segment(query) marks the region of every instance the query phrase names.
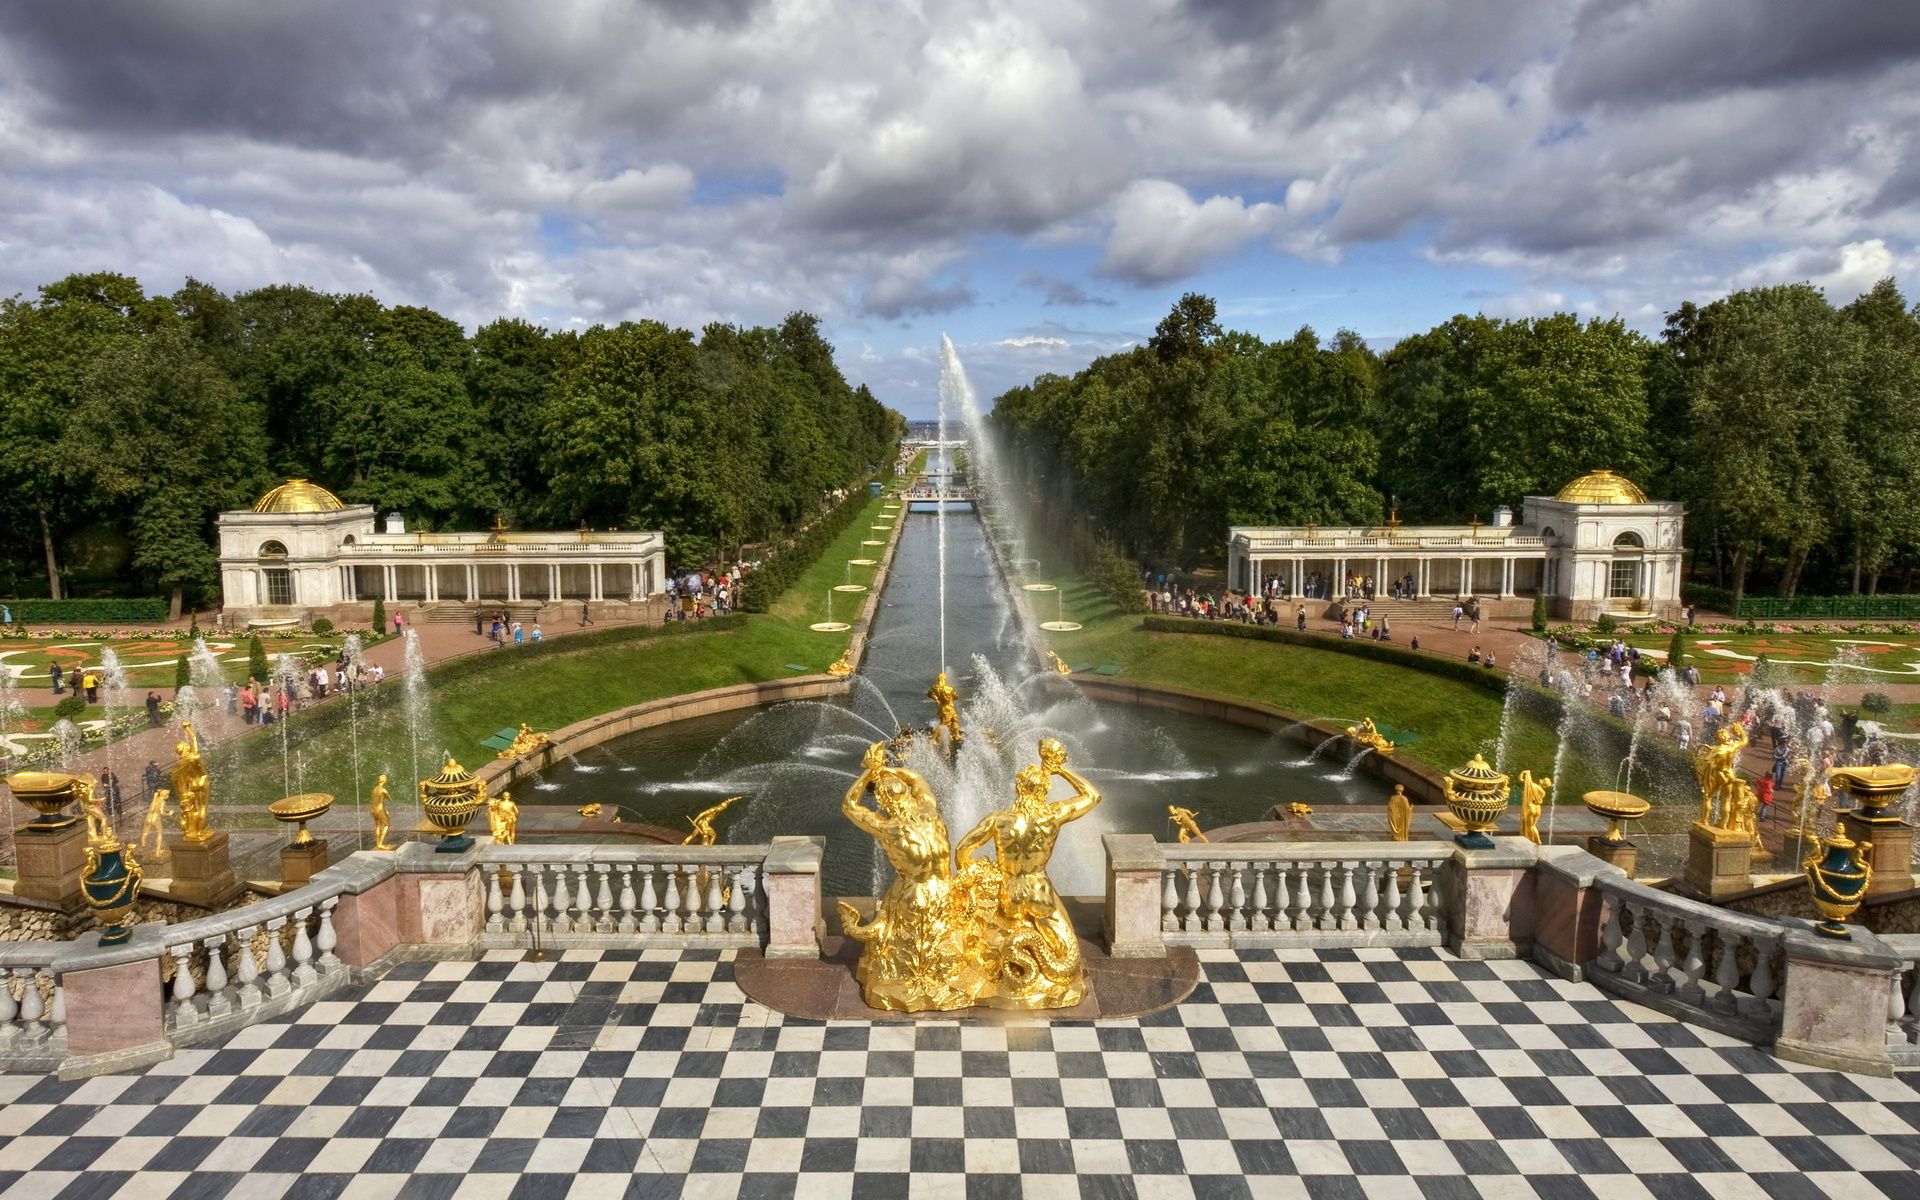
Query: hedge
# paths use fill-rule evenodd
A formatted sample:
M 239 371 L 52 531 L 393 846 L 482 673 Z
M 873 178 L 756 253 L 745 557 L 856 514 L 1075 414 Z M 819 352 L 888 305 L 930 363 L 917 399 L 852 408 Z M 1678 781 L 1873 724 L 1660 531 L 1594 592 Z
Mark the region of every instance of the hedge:
M 1685 601 L 1744 619 L 1795 619 L 1907 620 L 1920 618 L 1920 595 L 1899 594 L 1824 596 L 1805 595 L 1788 598 L 1747 593 L 1736 606 L 1729 590 L 1688 583 L 1683 589 Z
M 159 623 L 168 620 L 169 602 L 164 598 L 133 598 L 129 599 L 74 599 L 70 600 L 28 599 L 0 600 L 11 610 L 16 623 Z
M 838 504 L 807 527 L 788 545 L 766 554 L 741 583 L 738 607 L 745 612 L 765 612 L 819 558 L 872 500 L 864 480 L 854 486 Z

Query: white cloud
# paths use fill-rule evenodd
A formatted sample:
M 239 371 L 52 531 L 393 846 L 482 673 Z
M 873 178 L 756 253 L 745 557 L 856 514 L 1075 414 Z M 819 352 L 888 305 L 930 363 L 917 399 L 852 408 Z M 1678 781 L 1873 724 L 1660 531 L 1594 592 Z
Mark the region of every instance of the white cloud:
M 1113 223 L 1098 270 L 1104 275 L 1143 284 L 1162 284 L 1183 278 L 1273 227 L 1283 211 L 1272 203 L 1247 204 L 1240 198 L 1217 195 L 1197 204 L 1182 186 L 1165 180 L 1140 180 L 1130 185 L 1115 202 Z
M 1013 348 L 1032 348 L 1036 347 L 1055 348 L 1065 348 L 1070 344 L 1065 338 L 1029 335 L 1004 339 L 998 344 Z

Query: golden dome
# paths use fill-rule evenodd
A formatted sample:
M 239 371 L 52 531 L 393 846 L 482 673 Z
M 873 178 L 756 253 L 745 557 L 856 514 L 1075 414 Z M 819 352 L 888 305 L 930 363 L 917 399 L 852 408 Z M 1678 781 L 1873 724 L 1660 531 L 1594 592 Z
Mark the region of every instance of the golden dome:
M 339 498 L 325 488 L 297 477 L 268 491 L 253 505 L 252 511 L 259 513 L 316 513 L 338 511 L 345 507 Z
M 1555 497 L 1558 501 L 1582 504 L 1648 504 L 1646 494 L 1634 483 L 1608 469 L 1600 469 L 1575 479 L 1559 491 Z

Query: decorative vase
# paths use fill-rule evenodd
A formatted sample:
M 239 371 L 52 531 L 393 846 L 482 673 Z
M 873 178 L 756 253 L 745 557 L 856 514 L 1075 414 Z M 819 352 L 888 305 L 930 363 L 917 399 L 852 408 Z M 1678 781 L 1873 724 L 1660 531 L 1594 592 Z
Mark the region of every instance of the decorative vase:
M 1896 825 L 1900 823 L 1899 815 L 1888 810 L 1888 805 L 1897 801 L 1915 782 L 1917 768 L 1908 764 L 1886 764 L 1875 766 L 1856 766 L 1833 769 L 1828 775 L 1829 786 L 1852 797 L 1855 807 L 1851 818 L 1856 822 L 1869 825 Z
M 1865 896 L 1872 872 L 1867 856 L 1872 843 L 1857 844 L 1842 831 L 1837 831 L 1824 841 L 1822 851 L 1809 856 L 1805 869 L 1815 906 L 1826 919 L 1814 926 L 1815 932 L 1830 939 L 1851 940 L 1851 933 L 1844 922 L 1856 912 Z
M 39 817 L 26 825 L 24 829 L 39 832 L 48 832 L 68 828 L 77 823 L 78 817 L 63 810 L 74 798 L 75 777 L 69 774 L 46 772 L 21 772 L 6 777 L 6 784 L 16 799 L 39 813 Z
M 334 802 L 333 795 L 326 793 L 306 793 L 287 797 L 268 805 L 268 811 L 276 820 L 287 823 L 298 823 L 297 832 L 291 844 L 295 846 L 311 845 L 315 840 L 307 827 L 307 822 L 323 815 L 329 810 Z
M 122 924 L 130 912 L 142 881 L 142 871 L 133 859 L 131 849 L 110 841 L 104 847 L 89 847 L 87 865 L 81 881 L 86 902 L 102 926 L 99 946 L 123 945 L 129 938 L 131 930 Z
M 425 819 L 444 833 L 436 852 L 460 854 L 473 846 L 473 839 L 466 834 L 466 827 L 474 815 L 486 802 L 486 784 L 449 756 L 438 775 L 419 784 L 420 801 Z
M 1582 798 L 1584 804 L 1592 813 L 1609 821 L 1610 826 L 1603 840 L 1617 844 L 1623 842 L 1623 822 L 1645 816 L 1652 805 L 1645 799 L 1620 791 L 1601 790 L 1585 793 Z
M 1492 849 L 1494 844 L 1488 834 L 1496 827 L 1498 819 L 1508 806 L 1511 787 L 1509 777 L 1486 763 L 1482 755 L 1476 754 L 1468 765 L 1449 771 L 1444 783 L 1444 798 L 1450 810 L 1466 829 L 1453 838 L 1464 849 Z

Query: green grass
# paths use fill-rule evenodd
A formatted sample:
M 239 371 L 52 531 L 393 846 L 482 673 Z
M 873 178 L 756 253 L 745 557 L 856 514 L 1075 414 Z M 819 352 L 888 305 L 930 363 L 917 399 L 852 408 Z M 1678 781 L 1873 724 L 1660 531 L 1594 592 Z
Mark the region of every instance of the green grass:
M 791 588 L 772 604 L 768 616 L 795 626 L 812 638 L 839 641 L 829 661 L 845 646 L 846 634 L 818 634 L 804 628 L 810 624 L 827 620 L 830 594 L 833 619 L 851 624 L 870 593 L 835 593 L 830 590 L 836 585 L 849 582 L 871 586 L 878 567 L 849 567 L 849 558 L 881 558 L 884 546 L 861 546 L 863 539 L 886 540 L 891 534 L 872 530 L 873 525 L 898 523 L 877 521 L 887 500 L 883 497 L 871 497 L 849 525 Z
M 120 659 L 131 689 L 172 689 L 178 655 L 191 650 L 191 644 L 169 639 L 128 639 L 109 642 L 85 638 L 64 639 L 0 638 L 0 660 L 16 670 L 17 698 L 28 707 L 50 707 L 59 699 L 50 690 L 49 666 L 58 661 L 65 673 L 86 666 L 99 667 L 105 650 L 112 649 Z M 247 676 L 248 640 L 244 635 L 221 638 L 206 632 L 228 682 L 243 682 Z M 270 658 L 282 653 L 300 653 L 316 650 L 337 651 L 341 637 L 300 636 L 262 638 L 263 647 Z
M 1765 653 L 1777 683 L 1818 684 L 1827 681 L 1832 659 L 1851 645 L 1863 670 L 1840 666 L 1834 682 L 1873 684 L 1920 684 L 1920 672 L 1909 668 L 1910 663 L 1920 662 L 1920 638 L 1888 634 L 1808 634 L 1783 631 L 1775 634 L 1712 633 L 1688 634 L 1688 655 L 1705 683 L 1741 683 L 1750 677 L 1755 659 Z M 1671 634 L 1626 634 L 1628 644 L 1664 654 L 1671 642 Z M 1708 652 L 1717 648 L 1743 657 L 1735 658 Z

